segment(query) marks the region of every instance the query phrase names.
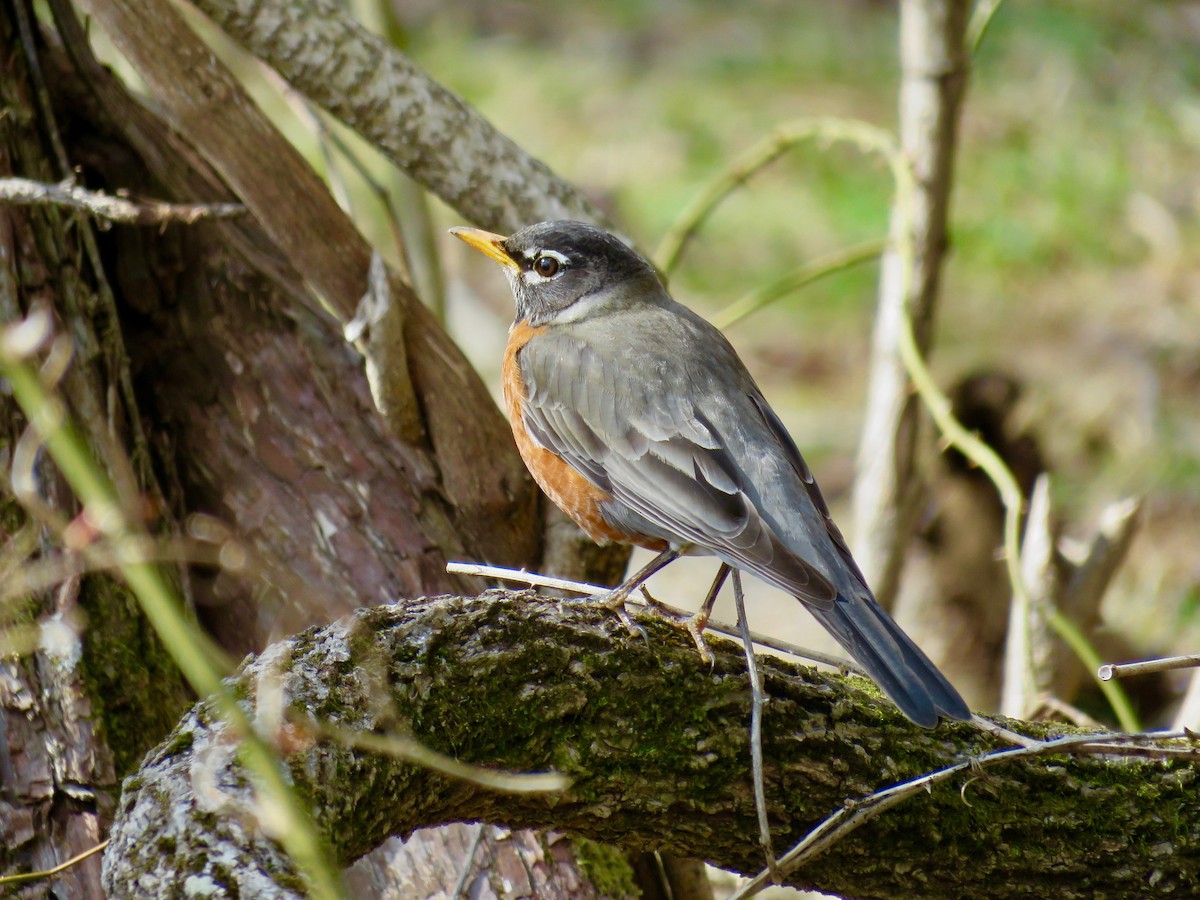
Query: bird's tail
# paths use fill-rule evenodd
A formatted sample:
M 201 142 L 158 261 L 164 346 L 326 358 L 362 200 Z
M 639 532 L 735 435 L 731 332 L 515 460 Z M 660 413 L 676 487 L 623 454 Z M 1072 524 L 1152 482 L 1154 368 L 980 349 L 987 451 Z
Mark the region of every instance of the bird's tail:
M 972 713 L 955 688 L 872 596 L 866 594 L 853 596 L 840 595 L 830 609 L 809 608 L 812 613 L 912 722 L 927 728 L 936 727 L 940 716 L 969 721 Z

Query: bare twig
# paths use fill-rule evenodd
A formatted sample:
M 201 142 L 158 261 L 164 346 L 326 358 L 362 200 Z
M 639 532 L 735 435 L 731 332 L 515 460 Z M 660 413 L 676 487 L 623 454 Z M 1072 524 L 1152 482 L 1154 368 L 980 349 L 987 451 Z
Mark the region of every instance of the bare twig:
M 229 203 L 199 204 L 175 204 L 145 199 L 136 202 L 124 197 L 86 189 L 67 179 L 56 184 L 48 184 L 18 177 L 0 178 L 0 204 L 24 205 L 56 205 L 83 211 L 107 221 L 141 225 L 152 225 L 172 223 L 192 224 L 205 219 L 228 218 L 244 214 L 246 209 L 242 205 Z
M 715 176 L 685 208 L 661 239 L 653 255 L 656 266 L 668 275 L 674 270 L 686 245 L 717 207 L 729 194 L 759 171 L 800 143 L 814 139 L 832 142 L 849 142 L 867 150 L 874 139 L 873 127 L 853 120 L 829 117 L 814 117 L 801 119 L 781 125 L 742 154 Z
M 445 568 L 448 573 L 482 577 L 594 596 L 610 592 L 610 588 L 508 568 L 460 562 L 449 562 Z M 864 671 L 850 660 L 797 645 L 757 632 L 750 632 L 754 643 L 785 654 L 834 667 L 842 671 L 865 675 Z M 711 620 L 706 624 L 706 629 L 737 639 L 742 635 L 737 627 Z M 673 615 L 685 618 L 689 615 L 686 611 L 656 599 L 654 605 Z M 650 605 L 631 596 L 625 603 L 644 607 Z
M 858 800 L 851 800 L 816 826 L 794 847 L 778 861 L 779 871 L 787 874 L 826 851 L 853 831 L 904 800 L 962 772 L 975 771 L 1001 763 L 1060 753 L 1102 755 L 1117 753 L 1153 758 L 1164 750 L 1188 750 L 1189 755 L 1194 755 L 1195 748 L 1162 748 L 1154 745 L 1162 742 L 1193 739 L 1187 731 L 1175 731 L 1145 734 L 1110 734 L 1077 736 L 985 753 L 914 779 L 877 791 Z M 769 884 L 772 873 L 765 869 L 741 887 L 728 900 L 744 900 Z M 1128 746 L 1139 741 L 1147 742 L 1145 747 Z
M 49 869 L 35 872 L 14 874 L 0 877 L 0 885 L 8 885 L 45 879 L 57 875 L 95 854 L 104 850 L 109 844 L 109 840 L 105 840 L 68 860 Z
M 491 827 L 484 823 L 480 823 L 477 827 L 471 843 L 466 853 L 456 882 L 450 894 L 451 900 L 457 900 L 462 896 L 468 880 L 474 869 L 474 857 L 481 843 L 486 829 Z
M 767 812 L 762 745 L 762 719 L 765 700 L 762 681 L 757 667 L 745 604 L 741 573 L 735 567 L 732 571 L 732 581 L 739 626 L 744 647 L 752 698 L 750 740 L 754 796 L 759 830 L 759 840 L 767 861 L 767 865 L 773 880 L 777 881 L 775 857 L 771 839 Z
M 1106 664 L 1099 667 L 1097 674 L 1102 681 L 1107 681 L 1116 678 L 1148 674 L 1176 669 L 1189 668 L 1200 666 L 1200 654 L 1191 654 L 1120 664 Z

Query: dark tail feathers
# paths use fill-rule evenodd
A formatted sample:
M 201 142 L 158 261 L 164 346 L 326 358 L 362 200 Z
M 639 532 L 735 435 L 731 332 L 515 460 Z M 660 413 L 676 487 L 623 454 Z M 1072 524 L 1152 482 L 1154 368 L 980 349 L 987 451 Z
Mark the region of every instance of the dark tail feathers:
M 947 679 L 876 601 L 870 595 L 849 597 L 840 595 L 831 609 L 824 610 L 809 606 L 810 611 L 912 722 L 931 729 L 938 724 L 939 716 L 969 721 L 971 713 L 965 702 Z

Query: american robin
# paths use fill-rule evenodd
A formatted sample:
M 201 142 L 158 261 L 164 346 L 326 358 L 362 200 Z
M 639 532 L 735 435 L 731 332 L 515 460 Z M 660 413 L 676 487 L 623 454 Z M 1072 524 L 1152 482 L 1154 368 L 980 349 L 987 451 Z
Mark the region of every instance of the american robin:
M 504 397 L 519 451 L 541 489 L 595 540 L 628 542 L 658 551 L 658 556 L 607 598 L 618 605 L 652 573 L 683 553 L 713 554 L 725 564 L 750 573 L 799 599 L 914 723 L 933 728 L 941 715 L 966 721 L 972 715 L 958 692 L 876 601 L 836 525 L 803 457 L 728 341 L 716 328 L 669 296 L 651 265 L 613 235 L 583 222 L 553 221 L 533 225 L 506 237 L 471 228 L 451 229 L 456 236 L 502 265 L 516 299 L 516 310 L 501 371 Z

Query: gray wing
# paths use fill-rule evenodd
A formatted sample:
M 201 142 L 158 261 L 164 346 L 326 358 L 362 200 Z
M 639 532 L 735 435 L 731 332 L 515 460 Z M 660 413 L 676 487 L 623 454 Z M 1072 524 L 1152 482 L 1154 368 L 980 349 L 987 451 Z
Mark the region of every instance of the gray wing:
M 719 359 L 699 359 L 688 348 L 697 347 L 696 334 L 658 334 L 654 345 L 625 334 L 618 343 L 628 351 L 617 360 L 596 353 L 585 335 L 543 332 L 523 347 L 518 358 L 527 394 L 523 409 L 527 429 L 539 444 L 558 455 L 613 499 L 604 512 L 616 529 L 700 547 L 817 607 L 831 608 L 839 590 L 810 560 L 824 560 L 828 553 L 797 553 L 794 547 L 829 541 L 828 512 L 802 458 L 728 345 L 719 337 Z M 697 328 L 690 320 L 667 319 L 671 328 Z M 763 491 L 775 490 L 777 502 L 764 504 Z M 779 520 L 793 523 L 781 534 Z M 782 515 L 771 515 L 771 506 L 781 507 Z M 638 360 L 639 369 L 631 370 L 630 359 Z

